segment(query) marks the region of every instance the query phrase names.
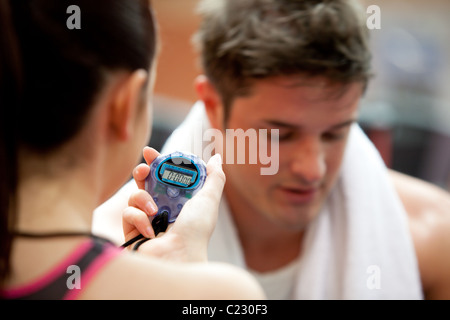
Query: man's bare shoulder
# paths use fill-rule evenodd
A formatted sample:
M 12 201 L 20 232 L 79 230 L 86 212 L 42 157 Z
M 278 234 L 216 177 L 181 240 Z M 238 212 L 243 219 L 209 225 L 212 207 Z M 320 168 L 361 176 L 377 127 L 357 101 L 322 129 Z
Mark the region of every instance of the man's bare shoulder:
M 391 170 L 390 174 L 395 187 L 406 210 L 409 218 L 410 226 L 419 264 L 423 286 L 427 298 L 440 299 L 438 298 L 450 299 L 450 193 L 440 188 L 429 183 Z
M 394 183 L 396 189 L 410 217 L 420 219 L 425 218 L 423 215 L 434 213 L 437 214 L 437 218 L 450 217 L 450 193 L 432 184 L 416 178 L 391 170 L 390 171 L 390 175 Z

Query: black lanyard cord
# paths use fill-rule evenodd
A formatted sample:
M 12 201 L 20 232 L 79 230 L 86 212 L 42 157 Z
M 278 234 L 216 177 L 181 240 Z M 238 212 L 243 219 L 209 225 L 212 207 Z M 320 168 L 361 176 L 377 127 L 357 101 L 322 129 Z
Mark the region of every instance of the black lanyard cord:
M 156 215 L 152 221 L 152 226 L 156 237 L 160 232 L 164 232 L 167 230 L 168 224 L 168 212 L 164 211 L 157 215 Z M 147 238 L 143 238 L 145 237 L 141 234 L 139 234 L 139 235 L 129 240 L 123 244 L 122 243 L 121 247 L 125 248 L 139 240 L 141 240 L 135 244 L 132 250 L 137 251 L 140 245 L 151 239 Z

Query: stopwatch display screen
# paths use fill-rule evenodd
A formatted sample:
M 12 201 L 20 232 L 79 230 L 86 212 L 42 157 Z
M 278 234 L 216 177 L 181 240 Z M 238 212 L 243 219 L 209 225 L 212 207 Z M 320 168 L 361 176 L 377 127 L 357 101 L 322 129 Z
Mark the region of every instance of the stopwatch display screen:
M 161 169 L 162 173 L 161 178 L 162 181 L 177 185 L 178 186 L 188 187 L 194 182 L 198 172 L 192 170 L 177 166 L 173 165 L 164 164 Z

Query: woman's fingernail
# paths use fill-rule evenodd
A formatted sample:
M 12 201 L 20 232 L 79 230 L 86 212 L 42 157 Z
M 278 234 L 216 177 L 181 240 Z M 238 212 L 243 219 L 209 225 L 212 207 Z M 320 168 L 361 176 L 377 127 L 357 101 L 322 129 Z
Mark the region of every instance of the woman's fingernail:
M 214 157 L 211 157 L 211 160 L 215 162 L 216 164 L 221 165 L 222 165 L 222 158 L 220 154 L 218 153 L 217 153 L 212 156 Z
M 152 201 L 148 201 L 146 205 L 146 210 L 148 214 L 155 214 L 153 213 L 157 212 L 157 208 L 153 202 Z
M 154 238 L 155 236 L 152 228 L 151 227 L 147 227 L 146 230 L 146 237 L 150 238 Z

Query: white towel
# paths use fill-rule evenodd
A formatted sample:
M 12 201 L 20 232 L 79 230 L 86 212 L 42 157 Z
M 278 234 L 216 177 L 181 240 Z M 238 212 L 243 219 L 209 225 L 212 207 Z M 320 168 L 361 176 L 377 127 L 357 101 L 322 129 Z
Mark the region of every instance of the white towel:
M 422 299 L 422 293 L 418 266 L 410 233 L 406 213 L 395 191 L 383 162 L 376 149 L 357 125 L 352 125 L 348 143 L 338 181 L 317 218 L 311 223 L 306 232 L 297 272 L 296 285 L 293 294 L 294 299 Z M 221 203 L 218 222 L 209 245 L 209 258 L 214 261 L 224 261 L 245 268 L 245 261 L 233 221 L 224 198 Z M 162 152 L 178 150 L 192 152 L 202 157 L 201 151 L 192 139 L 203 139 L 198 130 L 209 126 L 203 104 L 197 102 L 183 124 L 171 135 Z

